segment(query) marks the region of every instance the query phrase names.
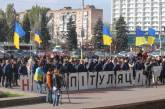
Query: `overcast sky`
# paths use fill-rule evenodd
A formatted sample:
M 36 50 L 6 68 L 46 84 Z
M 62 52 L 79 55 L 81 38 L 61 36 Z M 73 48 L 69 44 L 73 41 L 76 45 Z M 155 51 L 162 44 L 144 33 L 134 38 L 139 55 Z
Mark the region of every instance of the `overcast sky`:
M 80 8 L 82 7 L 81 2 L 83 0 L 0 0 L 0 8 L 4 10 L 5 9 L 7 4 L 10 3 L 14 3 L 14 6 L 17 12 L 21 12 L 27 9 L 30 9 L 32 6 L 37 4 L 41 6 L 45 6 L 50 8 L 52 9 L 56 9 L 63 8 L 65 6 L 72 6 L 74 8 Z M 111 0 L 85 0 L 85 5 L 89 4 L 91 5 L 95 5 L 97 9 L 98 8 L 103 9 L 104 13 L 104 22 L 110 22 L 111 20 L 110 21 L 111 13 Z

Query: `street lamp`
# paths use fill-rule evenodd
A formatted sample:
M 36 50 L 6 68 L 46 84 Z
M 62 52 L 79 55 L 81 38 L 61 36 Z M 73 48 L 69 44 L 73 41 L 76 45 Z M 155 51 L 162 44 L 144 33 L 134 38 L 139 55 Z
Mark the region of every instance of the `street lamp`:
M 162 31 L 161 33 L 162 29 L 161 31 L 162 28 L 162 24 L 161 26 L 162 21 L 161 23 L 162 19 L 161 16 L 162 18 L 162 4 L 159 0 L 159 33 L 160 47 L 160 56 L 162 56 L 162 46 L 161 35 Z
M 81 37 L 81 59 L 83 59 L 83 43 L 84 31 L 83 25 L 84 15 L 84 0 L 82 0 L 82 24 Z

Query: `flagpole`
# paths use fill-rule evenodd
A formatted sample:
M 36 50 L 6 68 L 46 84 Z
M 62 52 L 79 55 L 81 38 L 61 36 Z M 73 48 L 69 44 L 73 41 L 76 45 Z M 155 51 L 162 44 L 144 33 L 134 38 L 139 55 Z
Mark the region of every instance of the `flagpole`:
M 110 45 L 109 48 L 110 46 L 109 51 L 110 49 L 109 53 L 109 57 L 111 57 L 111 53 L 112 49 L 111 48 L 111 43 Z
M 161 13 L 162 8 L 162 4 L 163 3 L 159 2 L 159 7 L 160 5 L 159 10 L 159 33 L 160 47 L 160 56 L 162 56 L 162 45 L 161 36 L 161 32 L 162 30 L 161 31 L 162 27 L 162 23 L 161 25 L 162 21 L 161 23 L 162 18 L 161 20 L 162 12 Z

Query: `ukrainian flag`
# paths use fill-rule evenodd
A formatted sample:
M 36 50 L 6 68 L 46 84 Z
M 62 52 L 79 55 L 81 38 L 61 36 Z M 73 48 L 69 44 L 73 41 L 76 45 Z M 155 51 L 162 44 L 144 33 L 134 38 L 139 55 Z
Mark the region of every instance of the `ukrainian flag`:
M 36 32 L 34 37 L 34 41 L 38 43 L 39 45 L 43 42 L 42 41 L 38 32 Z
M 110 31 L 109 27 L 104 25 L 103 30 L 103 44 L 106 45 L 111 45 L 112 41 L 112 36 L 111 38 L 112 34 L 111 35 Z
M 136 29 L 136 41 L 135 45 L 138 46 L 142 46 L 140 45 L 146 44 L 146 40 L 144 36 L 145 36 L 145 32 L 140 29 L 142 28 L 138 27 Z
M 25 32 L 21 26 L 18 21 L 15 22 L 15 26 L 14 39 L 14 44 L 17 49 L 19 49 L 20 48 L 19 43 L 19 38 L 23 37 L 25 34 Z
M 155 41 L 155 37 L 153 36 L 156 36 L 156 32 L 153 28 L 149 28 L 148 31 L 148 43 L 149 45 L 153 45 Z

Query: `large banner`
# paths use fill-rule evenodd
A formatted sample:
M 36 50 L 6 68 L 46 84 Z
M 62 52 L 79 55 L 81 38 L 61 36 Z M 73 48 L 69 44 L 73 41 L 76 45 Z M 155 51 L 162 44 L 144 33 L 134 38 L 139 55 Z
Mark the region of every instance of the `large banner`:
M 141 70 L 138 71 L 138 70 L 133 73 L 133 71 L 131 70 L 127 71 L 117 71 L 115 74 L 114 71 L 110 71 L 94 72 L 89 72 L 73 73 L 69 74 L 69 90 L 84 90 L 88 89 L 105 88 L 122 87 L 140 86 L 145 85 L 146 78 L 144 74 L 143 76 L 143 71 Z M 160 66 L 152 68 L 154 69 L 154 73 L 153 73 L 156 78 L 160 76 L 160 72 L 161 68 Z
M 95 89 L 97 84 L 97 77 L 98 75 L 97 74 L 99 73 L 95 72 L 88 72 L 88 89 Z

